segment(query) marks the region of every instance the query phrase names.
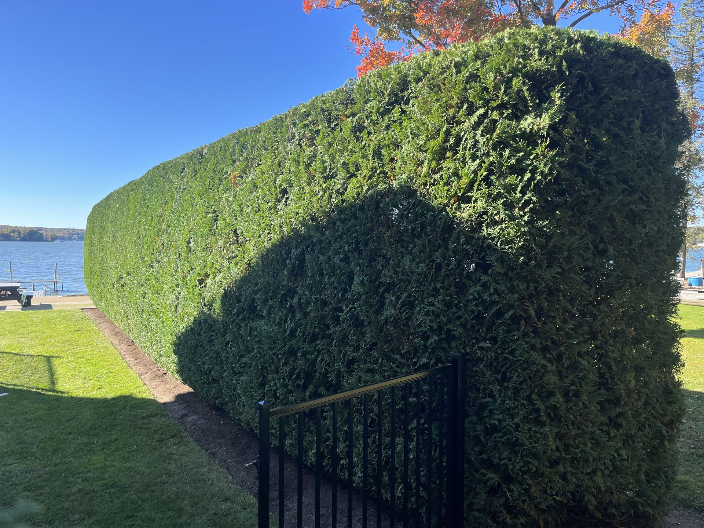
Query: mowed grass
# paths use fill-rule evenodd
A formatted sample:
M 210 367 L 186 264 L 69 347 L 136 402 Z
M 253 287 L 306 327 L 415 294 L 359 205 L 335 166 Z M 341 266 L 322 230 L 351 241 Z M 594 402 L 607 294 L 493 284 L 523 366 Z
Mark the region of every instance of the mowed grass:
M 682 354 L 685 366 L 681 376 L 685 401 L 685 416 L 680 428 L 680 436 L 678 444 L 679 456 L 679 471 L 673 495 L 673 506 L 704 511 L 704 340 L 704 307 L 684 305 L 680 305 L 680 323 L 685 331 L 685 336 L 682 340 Z
M 227 473 L 198 448 L 152 396 L 134 372 L 129 369 L 117 352 L 82 312 L 71 310 L 14 312 L 0 314 L 0 393 L 8 393 L 0 399 L 0 511 L 22 500 L 29 500 L 42 506 L 42 512 L 26 520 L 33 526 L 150 527 L 204 527 L 209 526 L 256 527 L 256 501 L 232 483 Z
M 229 476 L 195 445 L 175 423 L 82 312 L 69 310 L 0 313 L 0 393 L 8 393 L 0 398 L 0 510 L 8 507 L 27 499 L 42 506 L 42 511 L 28 519 L 33 526 L 185 526 L 255 527 L 256 523 L 256 503 L 251 497 L 231 483 Z M 686 412 L 679 441 L 679 473 L 673 495 L 673 506 L 704 511 L 704 311 L 704 307 L 681 305 L 680 322 L 686 333 L 681 345 L 685 366 L 682 375 Z

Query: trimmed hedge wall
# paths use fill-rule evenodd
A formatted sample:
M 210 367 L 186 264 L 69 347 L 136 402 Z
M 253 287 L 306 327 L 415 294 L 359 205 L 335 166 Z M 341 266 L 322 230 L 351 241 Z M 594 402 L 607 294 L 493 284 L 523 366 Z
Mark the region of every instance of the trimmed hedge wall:
M 686 120 L 677 112 L 677 90 L 670 66 L 635 48 L 595 34 L 545 28 L 507 32 L 489 40 L 415 58 L 318 97 L 268 121 L 161 164 L 100 201 L 89 216 L 85 245 L 85 277 L 92 300 L 151 356 L 248 427 L 256 428 L 255 402 L 265 398 L 277 405 L 297 402 L 441 364 L 453 350 L 468 350 L 467 509 L 471 526 L 571 526 L 586 520 L 644 526 L 664 511 L 676 464 L 674 440 L 683 409 L 676 374 L 680 367 L 675 316 L 677 288 L 672 276 L 682 238 L 684 182 L 674 169 L 678 146 L 687 134 Z

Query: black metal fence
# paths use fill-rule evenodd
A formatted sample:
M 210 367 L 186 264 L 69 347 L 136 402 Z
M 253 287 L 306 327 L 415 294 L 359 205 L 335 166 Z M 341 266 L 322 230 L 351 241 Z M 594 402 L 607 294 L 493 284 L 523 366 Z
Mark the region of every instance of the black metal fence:
M 278 504 L 279 527 L 310 525 L 319 528 L 324 519 L 326 526 L 395 527 L 455 527 L 463 525 L 464 467 L 464 355 L 454 354 L 447 365 L 403 377 L 295 405 L 272 409 L 267 401 L 259 402 L 259 528 L 269 527 L 271 498 Z M 272 439 L 278 441 L 273 470 L 271 456 Z M 286 450 L 294 456 L 293 462 L 285 454 Z M 313 509 L 304 513 L 304 503 Z

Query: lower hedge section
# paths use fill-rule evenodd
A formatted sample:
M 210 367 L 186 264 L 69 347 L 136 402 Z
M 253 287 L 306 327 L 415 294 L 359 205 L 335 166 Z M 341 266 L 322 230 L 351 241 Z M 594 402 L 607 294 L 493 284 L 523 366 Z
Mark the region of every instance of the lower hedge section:
M 572 526 L 582 522 L 642 526 L 664 513 L 675 470 L 675 434 L 683 410 L 676 374 L 681 367 L 674 316 L 677 288 L 672 276 L 682 238 L 684 181 L 673 167 L 688 125 L 677 109 L 677 88 L 669 65 L 633 47 L 595 34 L 545 28 L 507 32 L 486 41 L 423 54 L 403 64 L 378 71 L 280 115 L 160 165 L 106 197 L 91 211 L 85 241 L 85 278 L 92 300 L 153 358 L 246 426 L 256 429 L 256 402 L 265 398 L 275 405 L 294 403 L 439 365 L 454 351 L 468 351 L 466 511 L 469 526 Z

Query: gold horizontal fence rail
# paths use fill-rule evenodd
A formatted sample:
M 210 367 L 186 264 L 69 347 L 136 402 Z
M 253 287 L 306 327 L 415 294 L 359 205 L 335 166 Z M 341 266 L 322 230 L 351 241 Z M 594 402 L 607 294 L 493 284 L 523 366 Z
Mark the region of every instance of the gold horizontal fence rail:
M 394 528 L 398 525 L 432 528 L 461 526 L 463 521 L 464 476 L 464 446 L 465 356 L 453 353 L 447 365 L 305 402 L 272 409 L 267 401 L 259 402 L 259 455 L 257 461 L 259 473 L 259 528 L 268 528 L 270 515 L 272 420 L 276 421 L 278 432 L 278 508 L 279 528 L 292 524 L 302 528 L 304 523 L 304 442 L 307 415 L 314 414 L 311 435 L 316 449 L 310 454 L 313 483 L 312 526 L 320 528 L 323 512 L 327 526 L 338 527 L 338 517 L 347 516 L 347 528 L 352 528 L 354 517 L 361 528 L 367 528 L 376 519 L 376 526 Z M 296 460 L 288 466 L 296 472 L 295 497 L 286 498 L 285 476 L 286 419 L 295 415 L 297 420 L 291 426 Z M 338 501 L 338 489 L 341 483 L 346 490 L 346 510 Z M 322 507 L 321 490 L 324 486 L 329 506 L 329 510 Z M 362 430 L 361 445 L 354 445 L 354 431 Z M 361 484 L 355 491 L 355 468 Z M 324 443 L 329 455 L 324 467 Z M 376 469 L 370 468 L 370 457 L 376 460 Z M 329 409 L 323 426 L 323 408 Z M 373 397 L 376 401 L 376 415 L 371 405 Z M 323 427 L 329 433 L 323 441 Z M 354 450 L 361 451 L 361 462 Z M 384 409 L 385 401 L 391 403 Z

